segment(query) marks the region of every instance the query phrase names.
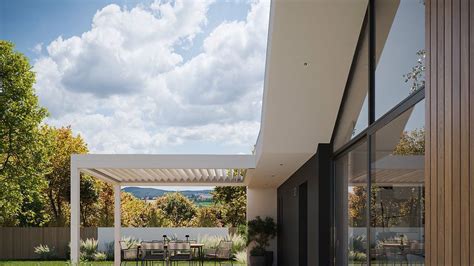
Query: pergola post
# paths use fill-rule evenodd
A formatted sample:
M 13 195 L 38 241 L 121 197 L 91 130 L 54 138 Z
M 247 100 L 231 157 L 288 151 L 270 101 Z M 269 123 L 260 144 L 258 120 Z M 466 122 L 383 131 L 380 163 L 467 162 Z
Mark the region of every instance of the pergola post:
M 70 227 L 71 233 L 70 237 L 71 241 L 70 245 L 71 253 L 70 251 L 71 261 L 72 265 L 79 265 L 80 234 L 80 172 L 76 165 L 75 161 L 71 158 L 70 176 L 71 174 L 71 186 L 70 191 L 71 195 L 71 206 L 70 204 L 71 211 L 71 218 Z
M 114 265 L 116 266 L 120 266 L 121 262 L 121 249 L 120 245 L 121 235 L 121 200 L 120 198 L 121 188 L 120 184 L 114 184 Z

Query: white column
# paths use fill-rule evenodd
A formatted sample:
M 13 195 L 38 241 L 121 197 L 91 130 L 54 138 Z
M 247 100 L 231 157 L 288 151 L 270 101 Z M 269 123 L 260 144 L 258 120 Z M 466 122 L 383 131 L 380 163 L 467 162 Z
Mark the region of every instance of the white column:
M 121 204 L 120 193 L 121 188 L 120 184 L 114 184 L 114 265 L 116 266 L 120 266 L 121 260 L 121 250 L 119 241 L 121 240 Z
M 277 188 L 255 188 L 247 187 L 247 221 L 251 220 L 259 216 L 263 219 L 266 217 L 272 217 L 276 224 L 277 220 Z M 277 241 L 276 236 L 270 243 L 268 250 L 273 251 L 274 255 L 274 265 L 278 265 L 277 260 Z
M 71 242 L 70 245 L 71 251 L 70 253 L 72 265 L 78 265 L 79 261 L 80 232 L 80 173 L 76 166 L 76 164 L 72 158 L 71 161 L 70 174 L 71 182 L 71 186 L 70 190 L 71 196 L 70 212 L 71 218 L 70 226 L 71 234 L 70 238 Z

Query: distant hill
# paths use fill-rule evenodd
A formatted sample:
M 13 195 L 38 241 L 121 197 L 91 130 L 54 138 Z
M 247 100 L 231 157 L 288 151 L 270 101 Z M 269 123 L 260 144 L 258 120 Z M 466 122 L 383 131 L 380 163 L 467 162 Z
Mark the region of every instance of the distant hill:
M 122 189 L 122 191 L 130 193 L 136 197 L 141 199 L 145 199 L 147 198 L 149 199 L 162 196 L 167 193 L 171 193 L 176 191 L 171 191 L 153 188 L 130 187 L 127 187 Z M 179 194 L 180 193 L 187 197 L 191 199 L 196 199 L 200 195 L 211 195 L 212 190 L 200 190 L 196 191 L 186 190 L 179 191 Z

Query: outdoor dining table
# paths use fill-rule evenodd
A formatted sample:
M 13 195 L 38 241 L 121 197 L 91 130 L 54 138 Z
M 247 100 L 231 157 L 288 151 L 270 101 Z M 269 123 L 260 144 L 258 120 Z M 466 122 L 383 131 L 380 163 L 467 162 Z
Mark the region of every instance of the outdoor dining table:
M 190 248 L 198 251 L 199 263 L 199 265 L 204 265 L 204 257 L 203 250 L 204 244 L 200 243 L 190 243 Z M 141 244 L 138 244 L 137 247 L 138 251 L 137 254 L 139 254 L 141 246 Z M 165 250 L 166 249 L 168 248 L 168 244 L 165 243 L 164 246 Z M 169 262 L 169 260 L 166 260 L 167 265 Z

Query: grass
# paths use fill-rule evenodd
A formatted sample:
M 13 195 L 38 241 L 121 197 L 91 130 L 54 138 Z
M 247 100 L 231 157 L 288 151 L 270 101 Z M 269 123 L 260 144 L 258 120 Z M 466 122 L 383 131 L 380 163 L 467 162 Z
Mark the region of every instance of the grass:
M 3 266 L 11 266 L 15 265 L 26 266 L 62 266 L 69 265 L 71 264 L 67 261 L 0 261 L 0 265 Z M 83 262 L 79 265 L 84 266 L 112 266 L 114 262 L 108 261 L 104 261 L 106 262 Z M 205 262 L 204 264 L 205 266 L 209 266 L 214 265 L 214 262 Z M 179 264 L 182 265 L 188 265 L 188 263 L 187 262 L 183 262 Z M 238 264 L 237 262 L 233 262 L 233 265 L 244 265 L 242 264 Z M 128 265 L 135 265 L 135 263 L 129 262 Z

